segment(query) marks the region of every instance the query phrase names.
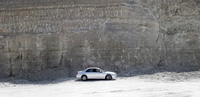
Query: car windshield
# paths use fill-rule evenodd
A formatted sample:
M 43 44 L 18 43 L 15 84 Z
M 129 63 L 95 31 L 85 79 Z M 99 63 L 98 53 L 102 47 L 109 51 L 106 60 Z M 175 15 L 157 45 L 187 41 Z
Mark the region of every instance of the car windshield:
M 105 72 L 105 70 L 100 69 L 101 72 Z

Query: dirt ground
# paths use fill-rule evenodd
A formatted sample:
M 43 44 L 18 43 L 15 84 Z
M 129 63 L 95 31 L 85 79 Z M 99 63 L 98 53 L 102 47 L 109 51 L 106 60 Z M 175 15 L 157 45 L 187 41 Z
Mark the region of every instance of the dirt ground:
M 181 73 L 167 72 L 159 73 L 148 75 L 143 75 L 131 77 L 119 77 L 115 80 L 108 81 L 106 80 L 97 80 L 81 81 L 77 80 L 74 78 L 62 79 L 58 79 L 53 81 L 31 82 L 24 80 L 17 80 L 10 82 L 1 82 L 0 85 L 0 97 L 199 97 L 200 93 L 200 84 L 199 71 L 195 72 L 189 72 Z

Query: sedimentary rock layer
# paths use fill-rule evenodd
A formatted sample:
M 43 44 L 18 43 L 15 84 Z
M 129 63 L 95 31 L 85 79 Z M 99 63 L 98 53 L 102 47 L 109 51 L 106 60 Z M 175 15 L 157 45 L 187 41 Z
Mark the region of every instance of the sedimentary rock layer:
M 0 77 L 17 76 L 27 76 L 31 77 L 43 74 L 46 75 L 60 74 L 67 76 L 73 76 L 77 70 L 81 70 L 89 65 L 111 70 L 123 74 L 128 74 L 132 72 L 142 72 L 154 70 L 156 68 L 160 68 L 168 70 L 195 70 L 199 69 L 200 59 L 200 42 L 199 38 L 200 32 L 200 0 L 114 0 L 42 0 L 38 1 L 22 0 L 17 0 L 9 1 L 5 0 L 0 2 Z M 56 74 L 54 73 L 61 71 L 63 73 Z

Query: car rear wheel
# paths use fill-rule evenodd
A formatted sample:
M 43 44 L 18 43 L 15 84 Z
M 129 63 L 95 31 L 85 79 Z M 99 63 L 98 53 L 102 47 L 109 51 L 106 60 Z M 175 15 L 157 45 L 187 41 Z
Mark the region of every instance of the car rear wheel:
M 112 76 L 110 75 L 106 75 L 105 79 L 108 80 L 112 80 Z
M 85 75 L 84 75 L 81 77 L 82 81 L 86 81 L 87 80 L 87 76 Z

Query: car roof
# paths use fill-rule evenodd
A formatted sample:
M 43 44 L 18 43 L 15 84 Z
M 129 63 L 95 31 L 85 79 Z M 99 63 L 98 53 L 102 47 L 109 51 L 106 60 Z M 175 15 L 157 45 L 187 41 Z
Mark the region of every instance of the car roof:
M 101 69 L 97 67 L 88 67 L 90 68 L 86 68 L 89 69 Z

